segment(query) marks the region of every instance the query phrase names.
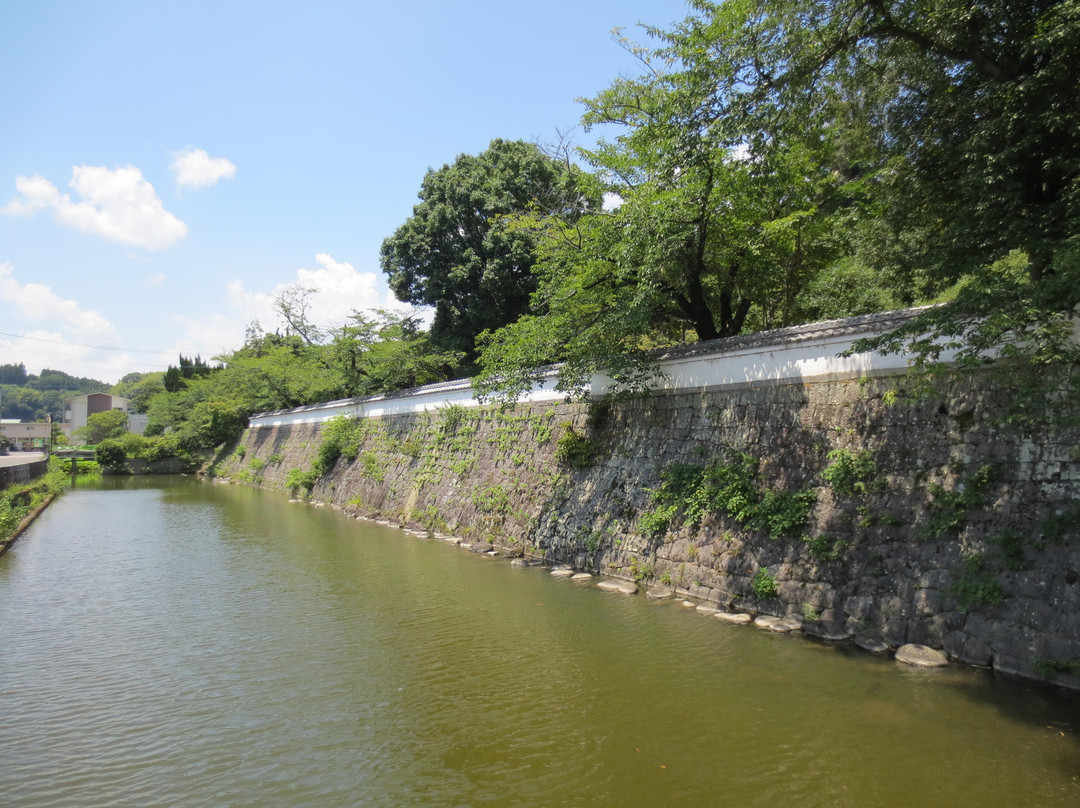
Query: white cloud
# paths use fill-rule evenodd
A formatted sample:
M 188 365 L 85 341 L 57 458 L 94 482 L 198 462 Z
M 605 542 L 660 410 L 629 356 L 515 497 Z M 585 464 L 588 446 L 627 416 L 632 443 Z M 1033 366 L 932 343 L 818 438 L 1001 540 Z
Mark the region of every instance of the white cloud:
M 196 318 L 177 316 L 176 321 L 185 331 L 176 350 L 189 354 L 200 353 L 204 358 L 236 349 L 242 345 L 246 326 L 256 319 L 265 330 L 272 331 L 282 326 L 281 319 L 273 303 L 281 293 L 298 284 L 315 290 L 308 300 L 308 316 L 313 323 L 325 329 L 344 324 L 353 311 L 380 308 L 407 311 L 412 308 L 398 301 L 387 291 L 380 291 L 381 274 L 373 272 L 359 272 L 349 263 L 336 261 L 329 254 L 322 253 L 315 256 L 319 269 L 298 268 L 295 278 L 277 285 L 268 291 L 250 291 L 238 280 L 226 284 L 225 297 L 229 311 Z
M 119 343 L 119 336 L 114 326 L 99 312 L 92 310 L 84 310 L 77 301 L 59 297 L 47 286 L 37 283 L 20 284 L 14 277 L 14 267 L 9 263 L 0 264 L 0 299 L 13 304 L 24 318 L 33 321 L 60 321 L 67 332 L 79 340 L 91 341 L 99 345 L 114 345 Z
M 164 273 L 159 271 L 147 277 L 146 282 L 147 286 L 157 287 L 162 286 L 167 278 Z
M 298 269 L 295 280 L 279 284 L 268 292 L 249 292 L 238 282 L 228 285 L 229 298 L 233 305 L 253 313 L 252 319 L 258 319 L 266 327 L 271 328 L 277 325 L 280 318 L 274 307 L 274 300 L 291 287 L 298 285 L 314 290 L 308 301 L 308 318 L 321 327 L 335 326 L 344 323 L 354 310 L 381 308 L 407 309 L 391 295 L 381 295 L 378 288 L 380 276 L 373 272 L 359 272 L 349 263 L 336 261 L 326 253 L 316 255 L 316 262 L 323 268 L 313 270 L 305 268 Z
M 75 166 L 70 185 L 82 199 L 74 203 L 69 195 L 63 194 L 46 179 L 38 175 L 32 177 L 20 176 L 16 178 L 16 188 L 21 195 L 0 209 L 0 213 L 11 215 L 31 215 L 41 209 L 53 208 L 57 222 L 117 242 L 152 249 L 163 249 L 187 235 L 187 225 L 164 208 L 152 185 L 144 179 L 139 169 L 133 166 L 113 169 L 91 166 Z
M 128 354 L 118 350 L 119 336 L 114 326 L 100 312 L 84 309 L 77 301 L 63 298 L 47 286 L 36 283 L 21 284 L 14 276 L 14 267 L 8 262 L 0 265 L 0 299 L 16 310 L 17 314 L 27 321 L 46 323 L 47 327 L 32 330 L 21 336 L 5 336 L 0 339 L 0 363 L 25 363 L 30 372 L 37 373 L 44 367 L 59 369 L 77 376 L 87 376 L 109 382 L 114 382 L 133 369 L 135 360 Z
M 76 376 L 85 376 L 109 383 L 116 383 L 124 375 L 136 370 L 144 372 L 165 367 L 165 365 L 147 365 L 144 360 L 137 360 L 127 354 L 101 350 L 73 342 L 63 332 L 41 329 L 31 331 L 20 337 L 0 336 L 0 364 L 15 363 L 24 363 L 29 373 L 38 374 L 45 368 L 61 370 Z
M 175 175 L 177 186 L 181 188 L 195 188 L 211 186 L 223 178 L 232 179 L 236 171 L 236 165 L 224 158 L 211 158 L 205 150 L 188 148 L 175 154 L 171 168 Z

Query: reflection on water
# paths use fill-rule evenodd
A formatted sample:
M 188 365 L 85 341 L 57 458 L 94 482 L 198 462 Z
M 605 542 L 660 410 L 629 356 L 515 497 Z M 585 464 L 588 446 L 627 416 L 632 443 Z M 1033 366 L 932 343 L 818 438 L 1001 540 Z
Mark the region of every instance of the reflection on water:
M 625 598 L 400 533 L 286 501 L 278 494 L 176 478 L 107 480 L 62 496 L 0 562 L 0 793 L 6 806 L 235 805 L 239 806 L 864 805 L 1080 805 L 1080 701 L 1069 695 L 960 668 L 921 672 L 847 649 L 720 623 L 674 605 Z

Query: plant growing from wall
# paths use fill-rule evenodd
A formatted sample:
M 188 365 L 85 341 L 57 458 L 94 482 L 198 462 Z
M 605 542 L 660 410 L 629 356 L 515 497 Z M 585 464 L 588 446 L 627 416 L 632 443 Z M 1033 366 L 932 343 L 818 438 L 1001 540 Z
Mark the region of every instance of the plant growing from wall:
M 880 490 L 884 487 L 885 481 L 879 477 L 879 470 L 871 452 L 867 450 L 855 452 L 845 449 L 836 449 L 828 453 L 827 457 L 829 464 L 822 473 L 822 478 L 838 495 L 864 497 L 870 492 Z
M 287 471 L 285 482 L 286 487 L 292 492 L 302 489 L 309 496 L 319 476 L 312 470 L 304 470 L 297 467 L 293 467 Z
M 923 538 L 937 539 L 951 534 L 955 535 L 966 523 L 969 509 L 984 505 L 987 491 L 992 481 L 991 467 L 985 464 L 972 474 L 962 479 L 953 490 L 947 490 L 938 483 L 930 484 L 931 501 L 927 517 L 916 532 Z
M 509 493 L 499 484 L 493 484 L 474 491 L 471 498 L 474 506 L 477 510 L 486 513 L 504 513 L 509 503 Z
M 1005 598 L 1004 590 L 992 571 L 988 570 L 985 556 L 976 552 L 966 556 L 959 572 L 953 580 L 946 588 L 945 592 L 957 602 L 960 611 L 966 613 L 987 605 L 1001 604 Z
M 759 600 L 763 600 L 773 598 L 778 595 L 778 585 L 775 577 L 764 568 L 759 568 L 751 582 L 751 587 L 754 597 Z
M 344 457 L 349 463 L 357 459 L 364 432 L 361 420 L 349 416 L 341 415 L 327 421 L 321 429 L 321 441 L 316 453 L 313 468 L 318 477 L 332 470 L 339 458 Z
M 639 522 L 640 531 L 648 536 L 653 537 L 665 534 L 669 529 L 678 512 L 678 506 L 674 504 L 657 505 L 652 508 L 642 512 Z
M 1045 679 L 1050 679 L 1059 674 L 1064 674 L 1076 677 L 1080 677 L 1080 658 L 1075 658 L 1067 660 L 1054 660 L 1047 658 L 1037 658 L 1032 660 L 1032 666 L 1037 674 Z
M 716 512 L 732 518 L 746 528 L 765 532 L 773 539 L 797 535 L 808 520 L 817 497 L 811 489 L 797 491 L 763 488 L 758 475 L 758 460 L 751 455 L 729 449 L 704 466 L 685 463 L 671 463 L 660 472 L 660 486 L 650 491 L 654 506 L 643 518 L 642 528 L 654 535 L 666 531 L 673 524 L 684 523 L 696 528 L 707 514 Z
M 848 545 L 845 541 L 840 539 L 834 540 L 827 536 L 822 535 L 811 537 L 805 537 L 804 541 L 807 547 L 807 550 L 811 557 L 824 561 L 830 561 L 837 560 L 840 556 L 843 550 Z
M 571 424 L 563 424 L 564 430 L 557 441 L 554 457 L 558 462 L 573 468 L 581 469 L 589 466 L 599 449 L 593 440 L 584 434 L 577 432 Z
M 378 484 L 384 481 L 386 472 L 383 464 L 379 462 L 378 456 L 373 451 L 364 451 L 359 455 L 359 459 L 361 466 L 361 476 L 371 479 Z
M 654 569 L 653 565 L 642 562 L 637 556 L 633 556 L 630 560 L 629 571 L 632 579 L 639 584 L 649 579 L 653 576 Z

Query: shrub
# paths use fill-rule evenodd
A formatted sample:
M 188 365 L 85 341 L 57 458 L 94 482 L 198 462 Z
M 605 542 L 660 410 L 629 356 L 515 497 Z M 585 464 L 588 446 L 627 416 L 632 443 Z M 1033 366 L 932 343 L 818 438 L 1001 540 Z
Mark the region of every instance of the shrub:
M 749 528 L 767 532 L 772 539 L 796 535 L 805 524 L 817 498 L 811 489 L 800 491 L 761 489 L 757 471 L 758 460 L 749 454 L 728 450 L 704 466 L 685 463 L 671 463 L 660 472 L 660 486 L 651 491 L 653 502 L 665 507 L 655 509 L 646 524 L 660 533 L 680 520 L 696 528 L 708 513 L 718 512 L 733 519 Z
M 673 505 L 659 505 L 642 513 L 639 523 L 641 531 L 649 536 L 657 536 L 667 532 L 677 513 L 677 506 Z
M 837 560 L 843 550 L 847 545 L 846 541 L 838 539 L 833 541 L 830 537 L 823 535 L 819 535 L 814 537 L 805 537 L 804 541 L 811 557 L 821 560 L 830 561 Z
M 96 461 L 103 466 L 112 467 L 120 466 L 126 462 L 127 458 L 127 453 L 121 440 L 116 438 L 109 438 L 101 441 L 97 446 L 95 452 Z
M 884 484 L 884 480 L 879 478 L 878 468 L 871 452 L 866 450 L 855 453 L 845 449 L 837 449 L 828 453 L 827 458 L 831 464 L 822 472 L 822 478 L 838 494 L 845 496 L 864 496 L 872 491 L 879 490 Z
M 986 568 L 986 559 L 977 553 L 966 556 L 961 570 L 945 590 L 957 603 L 960 611 L 965 613 L 986 605 L 994 605 L 1002 603 L 1005 598 L 1004 590 L 994 574 Z
M 145 447 L 140 451 L 139 458 L 150 461 L 175 457 L 186 458 L 187 454 L 177 437 L 170 434 L 145 440 Z
M 439 410 L 439 423 L 438 428 L 441 435 L 445 437 L 449 437 L 455 434 L 460 424 L 465 420 L 466 414 L 465 408 L 460 405 L 451 405 Z
M 985 504 L 986 493 L 992 481 L 991 467 L 984 465 L 974 473 L 961 481 L 954 490 L 947 490 L 939 484 L 930 485 L 931 503 L 927 520 L 919 527 L 918 534 L 924 538 L 940 538 L 948 534 L 957 532 L 967 522 L 967 513 L 970 508 Z
M 794 536 L 805 524 L 816 501 L 816 495 L 810 488 L 802 491 L 795 492 L 787 490 L 772 490 L 766 491 L 749 522 L 750 526 L 767 532 L 770 538 L 774 540 L 786 536 Z
M 588 467 L 591 463 L 598 450 L 593 440 L 587 436 L 577 431 L 568 423 L 556 443 L 555 459 L 562 464 L 579 469 Z
M 371 479 L 377 483 L 381 483 L 385 477 L 385 470 L 375 453 L 370 451 L 365 451 L 359 457 L 362 466 L 361 473 L 362 476 Z
M 318 475 L 312 470 L 305 471 L 297 467 L 288 470 L 285 481 L 286 487 L 291 490 L 304 489 L 305 493 L 310 493 L 312 489 L 317 481 Z
M 764 568 L 760 568 L 755 575 L 751 584 L 752 590 L 755 598 L 762 600 L 776 597 L 778 593 L 777 579 Z
M 356 461 L 363 435 L 361 423 L 358 419 L 342 415 L 334 418 L 325 423 L 321 431 L 322 440 L 317 450 L 313 468 L 317 475 L 320 476 L 330 471 L 341 456 L 350 462 Z

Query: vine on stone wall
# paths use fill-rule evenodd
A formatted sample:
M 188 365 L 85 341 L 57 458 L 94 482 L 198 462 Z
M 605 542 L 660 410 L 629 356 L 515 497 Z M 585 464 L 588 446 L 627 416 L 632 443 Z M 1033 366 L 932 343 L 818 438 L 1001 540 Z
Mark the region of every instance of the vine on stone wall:
M 810 488 L 797 490 L 767 488 L 763 485 L 758 474 L 759 461 L 751 455 L 726 448 L 720 455 L 704 466 L 686 463 L 671 463 L 660 472 L 660 485 L 649 493 L 655 507 L 643 512 L 638 526 L 649 535 L 660 535 L 681 524 L 696 528 L 707 515 L 717 513 L 731 518 L 747 529 L 762 531 L 772 539 L 797 536 L 807 523 L 816 500 L 816 493 Z

